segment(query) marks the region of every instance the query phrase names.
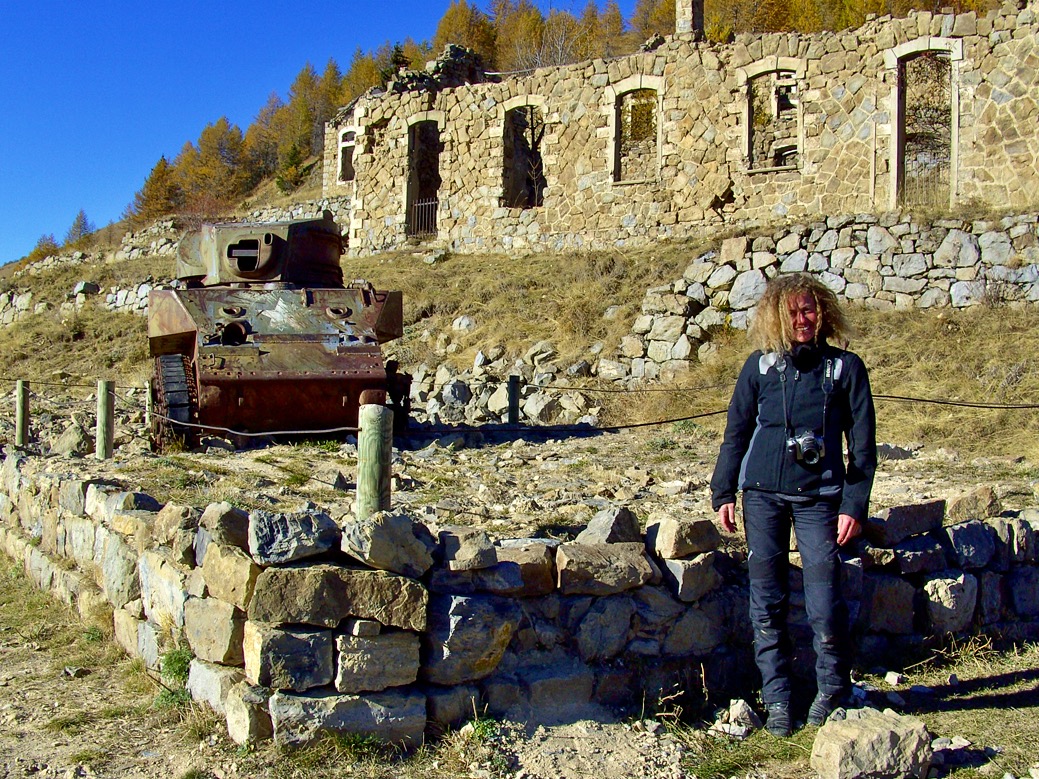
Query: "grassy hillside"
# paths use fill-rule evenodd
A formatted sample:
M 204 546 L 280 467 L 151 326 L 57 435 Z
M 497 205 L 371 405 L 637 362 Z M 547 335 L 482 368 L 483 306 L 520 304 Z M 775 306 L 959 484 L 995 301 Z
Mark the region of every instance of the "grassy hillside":
M 450 361 L 459 367 L 471 366 L 476 350 L 499 346 L 513 359 L 539 340 L 550 339 L 560 350 L 562 366 L 587 355 L 591 344 L 603 342 L 606 355 L 629 329 L 647 288 L 674 280 L 703 247 L 687 244 L 672 244 L 637 250 L 509 257 L 498 255 L 451 256 L 429 265 L 421 252 L 400 252 L 365 258 L 343 258 L 346 279 L 365 278 L 381 288 L 402 289 L 405 300 L 406 335 L 390 348 L 406 367 Z M 1039 330 L 1039 308 L 979 307 L 970 310 L 881 313 L 852 309 L 860 335 L 851 345 L 870 365 L 874 394 L 981 403 L 1026 404 L 1039 399 L 1039 340 L 1029 336 Z M 3 378 L 47 379 L 59 371 L 90 381 L 105 377 L 136 384 L 150 374 L 145 323 L 142 317 L 107 312 L 93 302 L 75 314 L 62 316 L 57 309 L 78 280 L 89 279 L 106 286 L 129 286 L 146 278 L 170 275 L 172 259 L 149 259 L 66 269 L 15 280 L 14 287 L 32 287 L 35 302 L 48 301 L 53 308 L 0 331 Z M 1031 409 L 979 409 L 878 399 L 880 438 L 890 443 L 943 446 L 971 455 L 1020 456 L 1039 461 L 1039 412 Z M 628 423 L 680 417 L 725 408 L 733 381 L 748 350 L 743 332 L 719 337 L 720 352 L 709 364 L 698 365 L 669 392 L 600 395 L 609 423 Z M 464 334 L 453 331 L 450 323 L 463 313 L 475 319 L 477 328 Z M 456 345 L 447 356 L 433 347 L 440 333 Z M 702 421 L 703 426 L 719 430 L 723 419 L 716 416 Z

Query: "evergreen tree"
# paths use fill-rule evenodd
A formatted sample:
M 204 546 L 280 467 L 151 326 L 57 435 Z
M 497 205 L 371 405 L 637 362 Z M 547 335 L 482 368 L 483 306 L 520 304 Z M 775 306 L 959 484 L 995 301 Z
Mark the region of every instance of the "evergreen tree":
M 380 85 L 380 69 L 374 56 L 370 53 L 365 53 L 358 47 L 355 52 L 349 68 L 344 76 L 343 91 L 344 104 L 348 103 L 366 92 L 370 88 Z
M 64 241 L 64 246 L 71 247 L 88 238 L 96 229 L 87 217 L 85 210 L 81 209 L 76 216 L 72 224 L 66 234 Z
M 123 214 L 132 227 L 137 227 L 174 212 L 183 205 L 182 191 L 176 179 L 176 172 L 163 155 L 152 169 L 140 190 L 136 193 L 132 202 Z
M 286 158 L 293 146 L 305 159 L 314 153 L 313 142 L 314 126 L 318 116 L 319 90 L 319 79 L 313 66 L 308 62 L 296 77 L 290 89 L 288 102 L 281 111 L 284 122 L 278 143 L 279 165 L 282 169 L 286 163 Z
M 261 180 L 271 176 L 278 170 L 278 113 L 285 104 L 276 93 L 271 93 L 267 102 L 245 133 L 243 154 L 244 162 L 249 174 L 249 185 L 253 186 Z
M 434 39 L 434 51 L 439 52 L 448 44 L 452 43 L 473 49 L 481 58 L 486 67 L 493 67 L 496 61 L 495 54 L 495 29 L 487 16 L 475 4 L 471 5 L 465 0 L 453 0 L 438 24 Z
M 402 44 L 394 44 L 390 52 L 388 64 L 380 70 L 380 78 L 383 83 L 393 80 L 401 69 L 406 69 L 410 67 L 411 63 L 405 53 Z

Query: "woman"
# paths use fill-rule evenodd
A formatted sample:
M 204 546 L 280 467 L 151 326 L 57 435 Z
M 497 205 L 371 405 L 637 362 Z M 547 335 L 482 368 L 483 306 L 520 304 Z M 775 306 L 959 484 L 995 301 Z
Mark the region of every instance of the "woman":
M 860 357 L 830 343 L 847 344 L 851 330 L 832 291 L 809 274 L 788 274 L 769 281 L 748 332 L 757 349 L 743 366 L 729 407 L 726 429 L 712 481 L 712 505 L 724 529 L 735 533 L 736 491 L 742 488 L 744 520 L 749 551 L 750 616 L 754 634 L 755 658 L 763 680 L 762 698 L 768 712 L 766 728 L 775 735 L 786 736 L 792 733 L 790 663 L 790 644 L 786 626 L 789 597 L 788 572 L 790 527 L 792 522 L 802 562 L 806 609 L 815 638 L 817 695 L 808 712 L 808 724 L 821 724 L 849 691 L 850 675 L 847 646 L 847 611 L 841 595 L 838 549 L 860 533 L 865 520 L 876 465 L 875 412 L 866 369 Z

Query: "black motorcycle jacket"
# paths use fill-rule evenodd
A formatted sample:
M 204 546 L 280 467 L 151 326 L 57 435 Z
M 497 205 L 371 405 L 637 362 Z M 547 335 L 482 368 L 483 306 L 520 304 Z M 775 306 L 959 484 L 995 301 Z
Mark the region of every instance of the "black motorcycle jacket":
M 875 411 L 866 368 L 859 356 L 825 343 L 818 346 L 804 345 L 783 353 L 753 352 L 743 367 L 730 402 L 725 433 L 711 483 L 713 509 L 735 501 L 737 489 L 755 489 L 793 496 L 821 496 L 841 499 L 839 511 L 863 523 L 868 518 L 868 504 L 877 462 Z M 809 449 L 817 449 L 804 458 L 800 447 L 790 442 L 808 432 Z M 816 454 L 819 462 L 810 464 Z

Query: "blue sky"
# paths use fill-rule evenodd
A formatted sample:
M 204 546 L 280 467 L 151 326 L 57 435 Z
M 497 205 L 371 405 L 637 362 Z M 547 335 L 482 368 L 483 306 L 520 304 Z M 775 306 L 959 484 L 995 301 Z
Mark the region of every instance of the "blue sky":
M 4 103 L 0 118 L 0 265 L 27 255 L 42 234 L 53 234 L 60 243 L 81 208 L 97 228 L 118 220 L 160 155 L 172 159 L 187 141 L 196 141 L 203 127 L 223 116 L 245 130 L 273 91 L 285 98 L 293 79 L 309 60 L 320 72 L 330 57 L 347 69 L 357 46 L 369 51 L 388 41 L 430 39 L 450 0 L 374 0 L 279 2 L 268 0 L 193 1 L 111 0 L 83 3 L 60 0 L 7 0 L 0 8 L 0 94 Z M 629 19 L 635 0 L 620 0 L 621 12 Z M 570 8 L 567 2 L 553 2 L 555 8 Z M 550 1 L 539 0 L 538 5 L 547 10 Z

